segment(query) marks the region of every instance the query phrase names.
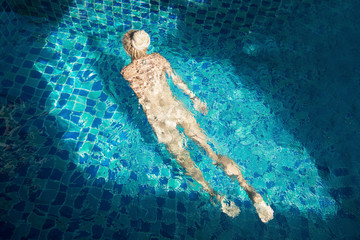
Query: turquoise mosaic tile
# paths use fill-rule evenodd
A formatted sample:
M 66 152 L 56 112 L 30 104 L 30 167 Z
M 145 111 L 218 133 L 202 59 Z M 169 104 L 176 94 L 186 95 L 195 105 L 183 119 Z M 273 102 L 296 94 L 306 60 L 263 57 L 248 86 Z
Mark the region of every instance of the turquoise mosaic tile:
M 325 239 L 354 239 L 359 238 L 357 208 L 359 201 L 359 166 L 355 163 L 359 156 L 355 144 L 359 141 L 358 106 L 358 72 L 355 67 L 357 53 L 356 1 L 339 4 L 333 1 L 317 3 L 310 1 L 250 0 L 212 0 L 82 1 L 12 1 L 0 3 L 0 40 L 2 44 L 0 66 L 0 188 L 0 234 L 3 239 Z M 248 179 L 275 209 L 275 219 L 265 226 L 260 222 L 244 193 L 219 170 L 214 168 L 194 143 L 188 142 L 191 154 L 211 184 L 219 191 L 230 196 L 243 211 L 238 218 L 230 219 L 219 211 L 195 182 L 184 176 L 181 169 L 156 139 L 131 90 L 120 75 L 121 68 L 130 61 L 121 47 L 121 35 L 131 28 L 140 28 L 150 32 L 152 45 L 149 51 L 163 54 L 194 91 L 209 104 L 210 111 L 207 117 L 195 116 L 221 152 L 231 155 L 244 169 Z M 192 109 L 178 90 L 176 95 Z M 335 70 L 339 64 L 345 71 Z

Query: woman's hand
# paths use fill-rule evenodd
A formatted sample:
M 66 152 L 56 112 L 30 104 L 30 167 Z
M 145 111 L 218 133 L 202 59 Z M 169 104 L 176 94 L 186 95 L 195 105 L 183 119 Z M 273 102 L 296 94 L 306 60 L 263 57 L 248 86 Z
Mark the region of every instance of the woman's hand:
M 194 106 L 195 110 L 199 111 L 200 112 L 204 115 L 206 115 L 208 111 L 207 109 L 207 105 L 206 102 L 201 102 L 199 98 L 197 97 L 196 97 L 192 98 L 192 99 Z

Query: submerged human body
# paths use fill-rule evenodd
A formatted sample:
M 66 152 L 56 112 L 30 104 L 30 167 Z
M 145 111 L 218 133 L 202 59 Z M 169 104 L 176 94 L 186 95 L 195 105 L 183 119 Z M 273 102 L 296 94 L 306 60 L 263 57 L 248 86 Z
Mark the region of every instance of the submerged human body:
M 238 207 L 232 202 L 226 200 L 226 197 L 218 194 L 214 190 L 204 178 L 200 170 L 191 159 L 189 153 L 184 147 L 184 140 L 177 127 L 180 126 L 184 129 L 185 134 L 203 148 L 212 160 L 214 165 L 221 167 L 229 177 L 237 179 L 241 187 L 245 190 L 252 201 L 260 218 L 263 222 L 267 222 L 273 218 L 273 211 L 264 201 L 251 185 L 247 184 L 239 168 L 235 162 L 227 157 L 216 154 L 208 143 L 208 139 L 192 114 L 174 96 L 166 80 L 166 75 L 171 77 L 175 85 L 182 89 L 193 101 L 195 109 L 206 115 L 206 104 L 203 104 L 189 89 L 183 81 L 175 74 L 167 60 L 158 53 L 147 54 L 147 48 L 150 42 L 150 38 L 144 31 L 130 30 L 124 35 L 123 44 L 126 51 L 132 58 L 132 62 L 121 71 L 124 79 L 128 81 L 139 100 L 150 124 L 156 134 L 159 141 L 165 144 L 167 149 L 176 159 L 179 165 L 183 167 L 188 175 L 201 184 L 204 190 L 221 203 L 222 211 L 233 218 L 238 215 L 240 211 Z

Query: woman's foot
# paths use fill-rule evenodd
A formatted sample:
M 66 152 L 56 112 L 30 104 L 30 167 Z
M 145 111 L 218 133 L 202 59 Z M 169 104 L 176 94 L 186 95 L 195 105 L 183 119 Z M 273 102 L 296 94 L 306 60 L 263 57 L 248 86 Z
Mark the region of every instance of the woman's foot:
M 255 203 L 254 206 L 258 215 L 262 222 L 266 223 L 271 220 L 273 219 L 273 214 L 274 212 L 270 206 L 266 205 L 266 204 L 263 199 L 262 201 L 258 202 Z
M 224 213 L 233 218 L 239 215 L 240 211 L 240 210 L 235 204 L 235 203 L 225 198 L 227 197 L 224 196 L 222 197 L 220 197 L 221 209 Z
M 267 205 L 262 198 L 251 185 L 247 184 L 238 166 L 234 161 L 227 157 L 222 155 L 217 155 L 217 162 L 214 164 L 222 168 L 229 177 L 237 179 L 240 185 L 247 193 L 249 197 L 252 201 L 258 215 L 262 222 L 266 223 L 273 219 L 273 214 L 274 212 L 271 207 Z M 238 215 L 240 211 L 236 213 L 236 210 L 233 210 L 233 207 L 237 208 L 234 203 L 228 204 L 224 203 L 225 197 L 221 197 L 221 203 L 223 212 L 230 216 L 234 217 Z

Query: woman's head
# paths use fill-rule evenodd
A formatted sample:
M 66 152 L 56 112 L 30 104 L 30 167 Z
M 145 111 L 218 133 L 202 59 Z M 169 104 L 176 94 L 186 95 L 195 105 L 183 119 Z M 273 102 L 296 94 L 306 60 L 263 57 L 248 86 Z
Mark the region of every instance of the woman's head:
M 130 55 L 132 59 L 138 59 L 146 55 L 148 47 L 150 43 L 150 38 L 148 34 L 143 30 L 129 30 L 129 31 L 125 33 L 122 40 L 124 49 Z

